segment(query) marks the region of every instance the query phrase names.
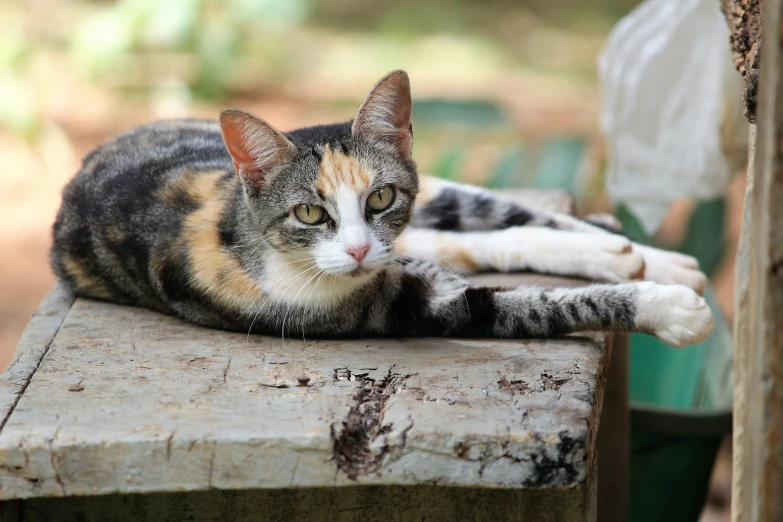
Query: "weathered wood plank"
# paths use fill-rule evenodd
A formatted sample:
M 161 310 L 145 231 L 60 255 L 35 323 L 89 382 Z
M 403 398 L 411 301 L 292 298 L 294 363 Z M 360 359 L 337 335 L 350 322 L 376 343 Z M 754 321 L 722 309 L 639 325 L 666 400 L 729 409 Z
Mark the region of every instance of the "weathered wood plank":
M 783 126 L 783 1 L 770 0 L 763 3 L 762 14 L 765 41 L 759 83 L 758 127 L 756 133 L 753 172 L 749 179 L 749 197 L 746 203 L 749 216 L 743 223 L 742 233 L 744 240 L 736 269 L 749 268 L 747 279 L 738 273 L 739 297 L 735 322 L 737 360 L 735 406 L 738 412 L 734 469 L 740 486 L 733 494 L 732 512 L 733 520 L 746 522 L 783 520 L 783 398 L 783 260 Z
M 629 368 L 628 336 L 624 334 L 597 334 L 606 339 L 606 357 L 610 362 L 606 377 L 606 382 L 603 398 L 598 404 L 600 408 L 600 429 L 597 434 L 597 439 L 587 446 L 592 448 L 595 441 L 599 452 L 598 487 L 598 520 L 611 522 L 628 519 L 629 509 L 630 447 L 630 417 L 628 372 Z M 536 284 L 544 286 L 577 286 L 589 284 L 585 281 L 537 275 L 533 278 L 528 275 L 517 274 L 507 275 L 493 273 L 477 275 L 473 279 L 476 283 L 491 286 L 508 286 L 528 284 Z
M 605 389 L 602 404 L 599 430 L 597 440 L 598 462 L 600 463 L 598 471 L 598 521 L 609 522 L 628 520 L 630 509 L 630 456 L 631 452 L 630 441 L 629 364 L 630 359 L 628 334 L 620 333 L 613 336 Z
M 23 334 L 14 357 L 6 370 L 0 377 L 0 431 L 10 415 L 17 402 L 49 348 L 50 344 L 59 330 L 74 300 L 74 298 L 58 283 L 44 300 L 31 319 Z
M 369 483 L 398 484 L 432 483 L 468 486 L 521 487 L 575 486 L 584 482 L 588 473 L 588 450 L 595 435 L 604 361 L 602 343 L 587 340 L 505 341 L 438 339 L 335 341 L 297 341 L 205 330 L 149 311 L 78 299 L 0 436 L 0 499 L 178 490 L 272 488 Z M 298 386 L 298 376 L 310 377 L 307 387 Z M 68 391 L 74 383 L 81 383 L 82 392 Z M 367 432 L 351 424 L 359 419 Z M 376 404 L 367 390 L 380 396 Z
M 735 292 L 734 301 L 735 317 L 733 333 L 734 357 L 734 377 L 735 381 L 733 401 L 733 427 L 732 432 L 733 440 L 732 503 L 733 521 L 738 522 L 751 520 L 748 503 L 744 508 L 740 507 L 746 495 L 743 469 L 746 465 L 745 449 L 747 445 L 745 428 L 748 424 L 748 400 L 752 390 L 752 383 L 745 377 L 749 370 L 749 356 L 751 352 L 752 341 L 751 330 L 747 315 L 750 305 L 752 253 L 751 236 L 753 217 L 756 127 L 752 125 L 750 134 L 749 151 L 749 162 L 742 220 L 742 226 L 738 246 L 735 270 Z

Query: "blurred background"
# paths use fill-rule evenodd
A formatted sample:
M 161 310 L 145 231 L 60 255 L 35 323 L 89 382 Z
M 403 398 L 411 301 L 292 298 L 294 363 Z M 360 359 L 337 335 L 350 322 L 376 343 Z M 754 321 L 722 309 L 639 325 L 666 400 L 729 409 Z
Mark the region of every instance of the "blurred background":
M 611 27 L 637 4 L 636 0 L 379 0 L 121 0 L 117 2 L 78 0 L 7 0 L 0 3 L 0 295 L 0 370 L 7 366 L 26 322 L 55 280 L 48 264 L 49 236 L 62 189 L 89 150 L 116 133 L 156 119 L 185 116 L 215 118 L 221 108 L 233 106 L 251 110 L 282 129 L 351 118 L 363 97 L 378 78 L 394 68 L 406 68 L 412 80 L 416 134 L 414 153 L 421 171 L 492 187 L 525 186 L 568 189 L 575 195 L 579 212 L 616 211 L 603 192 L 604 149 L 598 129 L 600 94 L 596 79 L 596 58 Z M 733 265 L 744 187 L 742 175 L 735 178 L 718 208 L 707 209 L 711 233 L 692 229 L 695 203 L 682 200 L 673 207 L 656 241 L 675 248 L 695 233 L 696 240 L 720 245 L 707 255 L 715 299 L 731 324 Z M 710 499 L 701 520 L 728 520 L 729 462 L 724 448 L 714 474 Z

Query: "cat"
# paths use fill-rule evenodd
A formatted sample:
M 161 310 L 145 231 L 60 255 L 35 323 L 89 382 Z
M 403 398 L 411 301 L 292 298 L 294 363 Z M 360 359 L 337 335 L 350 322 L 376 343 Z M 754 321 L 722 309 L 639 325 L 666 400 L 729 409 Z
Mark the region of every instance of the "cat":
M 631 243 L 628 239 L 571 216 L 526 209 L 488 190 L 418 175 L 412 156 L 411 97 L 409 79 L 405 71 L 393 71 L 377 82 L 351 121 L 282 132 L 246 110 L 224 109 L 218 121 L 171 120 L 140 127 L 110 140 L 86 156 L 79 172 L 63 191 L 62 203 L 53 228 L 52 266 L 56 274 L 76 295 L 145 307 L 207 327 L 244 332 L 312 337 L 434 336 L 509 338 L 546 338 L 589 329 L 647 332 L 676 347 L 701 341 L 713 330 L 712 314 L 700 294 L 706 281 L 693 258 Z M 474 286 L 453 271 L 528 270 L 608 282 L 576 288 L 491 288 Z

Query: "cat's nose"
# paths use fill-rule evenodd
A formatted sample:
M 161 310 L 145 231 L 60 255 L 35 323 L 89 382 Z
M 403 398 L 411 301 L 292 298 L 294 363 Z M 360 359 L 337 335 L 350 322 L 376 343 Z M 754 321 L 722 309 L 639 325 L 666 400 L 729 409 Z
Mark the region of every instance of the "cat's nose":
M 360 263 L 365 257 L 370 248 L 370 244 L 362 244 L 364 245 L 354 246 L 345 249 L 346 252 L 358 262 Z

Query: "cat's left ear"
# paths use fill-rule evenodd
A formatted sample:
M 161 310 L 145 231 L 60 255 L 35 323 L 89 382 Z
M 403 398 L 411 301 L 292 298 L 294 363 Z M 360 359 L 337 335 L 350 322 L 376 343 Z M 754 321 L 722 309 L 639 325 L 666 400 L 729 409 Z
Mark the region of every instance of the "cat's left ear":
M 220 124 L 225 145 L 233 161 L 235 169 L 240 178 L 250 189 L 256 192 L 268 186 L 274 178 L 297 154 L 297 147 L 279 131 L 262 119 L 246 111 L 238 109 L 224 109 L 220 115 Z
M 411 120 L 412 106 L 409 77 L 406 72 L 401 70 L 396 70 L 383 77 L 372 90 L 361 105 L 352 126 L 352 135 L 363 138 L 388 148 L 394 152 L 406 158 L 410 157 L 413 137 Z

